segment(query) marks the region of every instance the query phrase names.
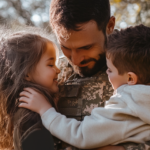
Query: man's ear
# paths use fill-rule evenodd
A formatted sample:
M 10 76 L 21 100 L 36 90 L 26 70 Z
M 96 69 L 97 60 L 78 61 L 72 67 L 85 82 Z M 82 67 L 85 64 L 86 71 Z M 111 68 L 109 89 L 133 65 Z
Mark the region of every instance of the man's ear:
M 113 31 L 115 26 L 115 18 L 116 17 L 112 16 L 109 21 L 106 27 L 106 35 L 110 35 Z
M 30 81 L 31 81 L 31 77 L 30 74 L 28 74 L 25 76 L 25 80 Z
M 132 72 L 128 72 L 128 82 L 127 80 L 128 85 L 133 85 L 137 84 L 138 78 L 136 74 Z

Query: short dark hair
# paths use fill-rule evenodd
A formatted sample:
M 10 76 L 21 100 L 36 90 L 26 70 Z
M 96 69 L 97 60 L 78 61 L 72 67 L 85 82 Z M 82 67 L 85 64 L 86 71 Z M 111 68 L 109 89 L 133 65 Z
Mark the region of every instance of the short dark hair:
M 143 25 L 139 25 L 134 27 L 129 27 L 120 31 L 113 31 L 115 32 L 111 34 L 108 39 L 107 52 L 107 58 L 110 58 L 114 66 L 118 69 L 118 73 L 121 75 L 125 73 L 126 72 L 134 72 L 138 77 L 138 81 L 143 84 L 145 84 L 150 83 L 150 28 Z
M 99 29 L 102 30 L 106 35 L 106 27 L 108 22 L 110 18 L 110 5 L 109 0 L 53 0 L 51 4 L 50 13 L 50 22 L 53 29 L 55 32 L 57 29 L 57 34 L 60 34 L 62 30 L 72 30 L 77 31 L 81 30 L 80 26 L 78 26 L 79 24 L 87 22 L 91 20 L 94 20 L 97 24 Z

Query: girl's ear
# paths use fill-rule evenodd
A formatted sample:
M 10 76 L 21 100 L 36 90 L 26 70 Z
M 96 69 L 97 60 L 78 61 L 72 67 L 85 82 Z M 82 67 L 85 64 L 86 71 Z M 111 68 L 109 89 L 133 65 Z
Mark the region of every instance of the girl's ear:
M 28 73 L 25 77 L 25 80 L 30 81 L 31 81 L 31 77 Z
M 138 78 L 136 74 L 132 72 L 128 72 L 128 82 L 127 80 L 128 85 L 133 85 L 137 84 Z

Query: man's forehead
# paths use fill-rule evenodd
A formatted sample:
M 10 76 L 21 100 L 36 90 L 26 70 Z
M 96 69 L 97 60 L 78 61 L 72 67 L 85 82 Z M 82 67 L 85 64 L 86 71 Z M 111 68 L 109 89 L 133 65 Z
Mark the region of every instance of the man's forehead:
M 85 38 L 79 38 L 73 39 L 69 38 L 68 40 L 60 39 L 59 42 L 60 45 L 65 47 L 68 48 L 78 48 L 86 46 L 91 45 L 95 43 L 96 43 L 94 39 L 90 39 L 89 37 L 89 39 Z
M 98 29 L 98 27 L 97 23 L 93 20 L 83 23 L 79 24 L 76 25 L 80 28 L 79 29 L 86 31 L 87 30 L 95 29 Z
M 104 35 L 102 31 L 98 29 L 97 24 L 93 22 L 88 22 L 90 23 L 86 23 L 81 26 L 81 30 L 79 31 L 75 31 L 71 30 L 68 34 L 69 34 L 69 38 L 67 40 L 61 37 L 58 38 L 59 44 L 63 45 L 64 46 L 69 48 L 70 47 L 76 47 L 76 48 L 84 46 L 98 42 L 99 42 L 99 41 L 104 39 Z

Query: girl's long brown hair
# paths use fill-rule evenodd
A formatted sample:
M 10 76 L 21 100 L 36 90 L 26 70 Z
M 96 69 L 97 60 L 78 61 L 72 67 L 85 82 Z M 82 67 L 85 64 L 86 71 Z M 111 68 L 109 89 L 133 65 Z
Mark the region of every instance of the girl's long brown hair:
M 38 122 L 40 120 L 40 116 L 38 114 L 26 109 L 20 108 L 18 106 L 19 101 L 18 103 L 19 94 L 23 89 L 25 87 L 32 87 L 38 90 L 43 93 L 52 104 L 55 108 L 55 104 L 52 98 L 52 96 L 48 91 L 48 90 L 41 86 L 27 81 L 26 82 L 25 77 L 30 70 L 33 69 L 38 62 L 41 56 L 45 49 L 46 43 L 48 40 L 45 38 L 37 34 L 32 34 L 28 32 L 24 31 L 26 32 L 22 32 L 14 33 L 10 35 L 6 36 L 6 35 L 1 38 L 0 43 L 0 149 L 12 149 L 13 147 L 13 119 L 15 112 L 19 109 L 23 109 L 22 114 L 23 114 L 18 123 L 19 130 L 21 134 L 23 124 L 24 124 L 30 121 Z

